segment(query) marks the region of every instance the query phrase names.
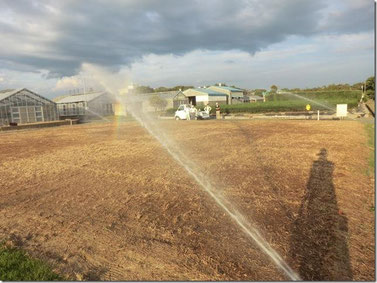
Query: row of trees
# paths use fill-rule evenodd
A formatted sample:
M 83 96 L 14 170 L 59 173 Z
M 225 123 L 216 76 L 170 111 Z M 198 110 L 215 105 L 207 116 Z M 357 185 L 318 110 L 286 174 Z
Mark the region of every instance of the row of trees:
M 298 91 L 307 92 L 314 91 L 312 92 L 325 91 L 343 91 L 360 90 L 358 91 L 365 90 L 367 97 L 372 98 L 370 99 L 375 99 L 375 77 L 373 76 L 368 78 L 365 82 L 359 82 L 352 85 L 348 84 L 330 84 L 326 86 L 311 88 L 306 88 L 302 89 L 298 88 L 291 88 L 293 89 L 284 88 L 280 89 L 283 91 L 300 92 Z M 267 91 L 271 94 L 277 93 L 278 86 L 272 85 L 269 90 L 263 89 L 255 89 L 247 92 L 247 94 L 251 94 L 261 96 Z
M 136 93 L 149 93 L 162 92 L 173 91 L 177 91 L 181 89 L 183 91 L 190 88 L 193 88 L 193 86 L 189 86 L 179 85 L 178 86 L 170 87 L 164 87 L 152 88 L 148 86 L 136 86 L 135 89 Z
M 321 86 L 322 87 L 306 88 L 302 89 L 298 88 L 288 89 L 289 88 L 284 88 L 281 90 L 292 91 L 325 91 L 346 90 L 362 90 L 362 88 L 365 84 L 366 90 L 374 90 L 374 77 L 370 77 L 364 82 L 359 82 L 351 85 L 346 83 L 347 84 L 332 84 Z M 270 87 L 270 92 L 276 92 L 278 88 L 275 84 Z
M 159 92 L 176 91 L 181 90 L 183 91 L 192 88 L 194 88 L 194 86 L 177 85 L 179 86 L 169 87 L 163 87 L 163 86 L 156 88 L 152 88 L 148 86 L 137 86 L 135 87 L 136 93 L 154 93 Z M 221 86 L 227 86 L 227 84 L 221 82 Z M 220 83 L 216 83 L 215 86 L 219 86 L 220 84 Z M 231 87 L 238 88 L 237 86 L 231 85 Z M 205 86 L 208 87 L 210 86 Z

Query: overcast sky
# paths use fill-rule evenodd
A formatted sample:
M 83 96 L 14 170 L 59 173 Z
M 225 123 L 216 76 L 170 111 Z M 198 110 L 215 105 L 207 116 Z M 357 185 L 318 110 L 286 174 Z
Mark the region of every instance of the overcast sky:
M 84 79 L 87 86 L 97 88 L 96 79 L 87 66 L 102 67 L 118 76 L 123 76 L 137 84 L 157 86 L 193 85 L 197 86 L 221 82 L 245 88 L 268 88 L 273 84 L 283 87 L 311 87 L 334 83 L 357 83 L 374 74 L 374 0 L 368 0 L 214 0 L 188 1 L 166 0 L 121 0 L 65 1 L 0 0 L 0 89 L 25 87 L 50 97 L 64 93 L 73 88 L 82 88 Z

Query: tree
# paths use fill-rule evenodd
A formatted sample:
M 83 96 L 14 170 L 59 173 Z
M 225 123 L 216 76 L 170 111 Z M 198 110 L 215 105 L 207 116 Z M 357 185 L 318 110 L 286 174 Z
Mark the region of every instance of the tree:
M 183 91 L 187 89 L 194 88 L 193 86 L 189 86 L 179 85 L 180 86 L 176 86 L 170 89 L 173 90 L 177 91 L 181 89 L 181 91 Z
M 181 89 L 183 91 L 187 89 L 193 88 L 195 87 L 191 86 L 177 85 L 179 86 L 169 87 L 159 87 L 154 89 L 154 92 L 162 92 L 173 91 L 177 91 Z
M 370 98 L 374 100 L 375 98 L 375 77 L 373 76 L 371 77 L 369 77 L 366 81 L 366 95 Z
M 278 88 L 276 85 L 273 85 L 271 87 L 270 86 L 271 92 L 276 93 L 276 92 Z
M 138 86 L 135 88 L 135 92 L 140 94 L 145 93 L 152 93 L 154 92 L 153 88 L 152 88 L 148 86 Z
M 171 90 L 169 88 L 165 87 L 157 87 L 159 88 L 155 88 L 154 91 L 155 92 L 165 92 Z
M 155 111 L 157 111 L 157 109 L 162 110 L 167 106 L 167 101 L 159 96 L 158 95 L 154 95 L 150 97 L 149 100 L 150 105 L 155 108 Z
M 265 91 L 266 93 L 266 89 L 255 89 L 254 94 L 258 96 L 262 96 Z
M 356 83 L 352 85 L 352 89 L 357 90 L 361 90 L 363 85 L 365 84 L 362 82 L 358 82 L 360 83 Z

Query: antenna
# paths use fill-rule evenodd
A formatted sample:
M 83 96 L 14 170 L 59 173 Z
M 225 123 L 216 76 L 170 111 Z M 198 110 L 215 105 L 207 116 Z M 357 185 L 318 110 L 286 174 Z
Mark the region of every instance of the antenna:
M 86 81 L 84 76 L 83 80 L 84 84 L 84 95 L 86 92 Z

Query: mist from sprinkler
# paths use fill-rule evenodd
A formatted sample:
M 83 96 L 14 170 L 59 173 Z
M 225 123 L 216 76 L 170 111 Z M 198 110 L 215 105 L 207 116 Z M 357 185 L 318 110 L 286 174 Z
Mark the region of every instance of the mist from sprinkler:
M 94 111 L 89 109 L 88 107 L 87 109 L 84 109 L 87 111 L 102 119 L 107 122 L 110 122 L 110 120 L 109 120 L 103 116 L 99 114 Z
M 303 100 L 305 100 L 312 103 L 323 107 L 329 110 L 336 111 L 336 109 L 334 108 L 319 102 L 312 99 L 310 99 L 301 95 L 295 93 L 287 92 L 282 92 L 282 94 L 291 95 Z
M 217 204 L 241 229 L 260 249 L 263 253 L 267 255 L 278 268 L 284 272 L 289 279 L 294 280 L 301 280 L 297 273 L 290 268 L 289 266 L 273 248 L 269 244 L 263 237 L 255 226 L 254 226 L 238 211 L 234 207 L 231 202 L 227 199 L 208 181 L 208 177 L 203 174 L 195 162 L 191 160 L 173 140 L 167 136 L 166 132 L 163 128 L 161 123 L 158 123 L 156 118 L 147 113 L 142 112 L 142 98 L 132 94 L 126 86 L 131 83 L 125 80 L 121 75 L 112 75 L 97 66 L 87 64 L 83 67 L 90 72 L 107 91 L 115 95 L 117 102 L 121 104 L 147 132 L 153 136 L 163 147 L 179 165 L 183 167 L 188 173 L 199 185 Z
M 147 113 L 143 113 L 141 109 L 141 103 L 140 98 L 131 96 L 133 94 L 129 94 L 123 97 L 118 96 L 118 101 L 127 107 L 127 111 L 157 140 L 179 165 L 183 167 L 188 173 L 215 201 L 219 207 L 225 211 L 228 216 L 230 216 L 246 235 L 253 240 L 262 251 L 268 256 L 269 256 L 276 266 L 282 270 L 291 280 L 301 280 L 299 276 L 295 273 L 281 257 L 268 243 L 261 235 L 256 227 L 251 224 L 240 212 L 235 209 L 231 202 L 222 195 L 219 191 L 215 189 L 211 183 L 207 181 L 208 177 L 202 174 L 195 163 L 188 157 L 184 153 L 176 143 L 166 135 L 161 125 L 156 120 L 156 118 L 151 116 Z

